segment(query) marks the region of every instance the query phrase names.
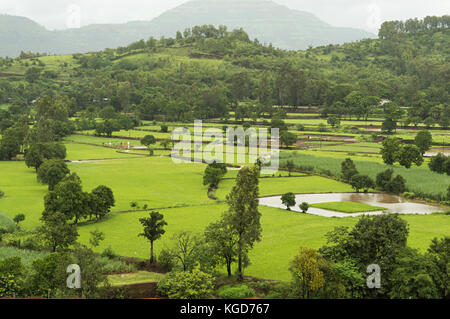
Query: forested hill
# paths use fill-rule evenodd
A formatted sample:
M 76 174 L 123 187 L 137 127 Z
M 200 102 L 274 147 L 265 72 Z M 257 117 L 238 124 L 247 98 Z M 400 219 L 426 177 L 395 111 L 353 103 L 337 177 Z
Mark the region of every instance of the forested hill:
M 166 12 L 152 21 L 153 30 L 159 36 L 173 35 L 177 31 L 198 25 L 224 25 L 231 29 L 242 28 L 248 33 L 251 39 L 255 38 L 264 43 L 272 43 L 275 47 L 294 50 L 303 49 L 313 46 L 332 44 L 337 44 L 375 37 L 375 35 L 359 29 L 334 27 L 322 21 L 312 14 L 304 11 L 292 10 L 286 7 L 267 0 L 193 0 Z
M 35 57 L 24 55 L 16 59 L 0 59 L 0 104 L 9 104 L 9 117 L 27 112 L 36 98 L 45 95 L 65 95 L 71 99 L 70 113 L 94 108 L 101 109 L 110 105 L 120 111 L 134 112 L 142 119 L 153 119 L 158 115 L 170 120 L 190 121 L 194 119 L 225 118 L 234 110 L 236 118 L 270 116 L 276 111 L 272 105 L 319 105 L 325 115 L 335 114 L 340 117 L 354 116 L 363 120 L 375 112 L 382 112 L 394 122 L 399 120 L 448 127 L 450 119 L 450 40 L 449 17 L 427 17 L 424 21 L 389 22 L 382 25 L 379 39 L 369 39 L 350 44 L 325 46 L 303 51 L 284 51 L 252 41 L 243 30 L 229 31 L 211 26 L 195 27 L 172 38 L 142 40 L 125 47 L 81 55 Z M 379 104 L 382 99 L 392 101 L 381 108 Z
M 225 25 L 230 29 L 243 28 L 248 32 L 251 38 L 258 38 L 261 42 L 270 43 L 277 47 L 285 49 L 305 49 L 309 46 L 344 43 L 372 37 L 373 34 L 358 29 L 333 27 L 309 13 L 290 9 L 267 0 L 193 0 L 173 9 L 150 21 L 141 21 L 119 24 L 91 25 L 77 29 L 71 29 L 59 31 L 50 31 L 26 18 L 0 15 L 0 56 L 7 56 L 14 57 L 19 55 L 21 51 L 28 51 L 55 54 L 62 54 L 81 53 L 100 50 L 122 46 L 141 39 L 147 39 L 152 36 L 158 39 L 162 36 L 167 37 L 173 37 L 177 31 L 183 31 L 188 27 L 199 25 L 211 24 L 216 26 Z

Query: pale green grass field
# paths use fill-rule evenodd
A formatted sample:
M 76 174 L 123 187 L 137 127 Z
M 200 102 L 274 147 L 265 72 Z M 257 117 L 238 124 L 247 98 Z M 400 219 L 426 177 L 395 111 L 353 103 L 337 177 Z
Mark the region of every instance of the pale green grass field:
M 343 201 L 341 202 L 334 202 L 326 203 L 312 204 L 311 207 L 340 212 L 347 213 L 355 213 L 366 212 L 383 211 L 387 209 L 383 207 L 372 206 L 362 203 Z

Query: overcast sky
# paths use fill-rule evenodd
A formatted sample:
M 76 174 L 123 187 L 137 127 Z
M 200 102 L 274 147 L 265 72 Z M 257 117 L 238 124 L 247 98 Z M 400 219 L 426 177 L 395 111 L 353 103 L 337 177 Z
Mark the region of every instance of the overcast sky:
M 149 20 L 159 15 L 165 11 L 188 1 L 186 0 L 46 0 L 0 0 L 0 13 L 23 16 L 30 18 L 50 29 L 61 29 L 96 23 L 121 23 L 134 20 Z M 450 14 L 450 0 L 275 0 L 275 2 L 299 10 L 309 11 L 330 24 L 337 26 L 357 27 L 375 32 L 382 21 L 397 19 L 405 19 L 415 17 L 423 17 L 427 15 L 439 15 Z

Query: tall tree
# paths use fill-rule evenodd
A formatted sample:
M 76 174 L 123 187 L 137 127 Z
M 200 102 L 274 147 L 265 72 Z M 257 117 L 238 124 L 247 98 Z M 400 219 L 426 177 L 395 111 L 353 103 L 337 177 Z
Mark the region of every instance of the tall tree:
M 164 220 L 164 215 L 160 214 L 161 213 L 154 211 L 156 212 L 151 212 L 149 218 L 142 218 L 138 221 L 142 224 L 144 228 L 144 232 L 138 235 L 146 238 L 151 244 L 150 257 L 150 264 L 153 264 L 155 262 L 154 251 L 154 242 L 162 237 L 166 232 L 163 228 L 168 224 Z
M 257 166 L 245 167 L 240 170 L 236 180 L 236 184 L 233 188 L 232 192 L 227 196 L 227 203 L 229 206 L 229 210 L 225 218 L 226 222 L 229 223 L 234 232 L 238 238 L 238 278 L 243 281 L 243 270 L 245 257 L 250 249 L 254 246 L 255 242 L 260 241 L 262 230 L 260 222 L 261 215 L 258 209 L 259 201 L 258 197 L 259 193 L 259 179 L 260 172 Z

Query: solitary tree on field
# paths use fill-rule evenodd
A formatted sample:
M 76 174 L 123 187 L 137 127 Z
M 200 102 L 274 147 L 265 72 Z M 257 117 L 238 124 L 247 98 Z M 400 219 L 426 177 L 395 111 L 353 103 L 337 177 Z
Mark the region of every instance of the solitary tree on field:
M 143 145 L 147 147 L 149 149 L 151 157 L 154 153 L 155 152 L 151 149 L 152 145 L 156 144 L 157 141 L 153 135 L 146 135 L 141 141 L 141 145 Z
M 142 224 L 144 228 L 144 232 L 138 235 L 144 237 L 151 242 L 150 262 L 152 265 L 155 261 L 154 254 L 154 241 L 160 239 L 165 232 L 164 227 L 168 224 L 164 220 L 164 216 L 158 212 L 151 212 L 149 218 L 142 218 L 138 221 Z
M 303 213 L 307 213 L 307 210 L 308 212 L 310 206 L 309 205 L 308 203 L 304 202 L 303 203 L 299 205 L 299 207 L 302 211 Z
M 281 198 L 282 202 L 287 208 L 287 210 L 290 210 L 290 207 L 292 207 L 296 205 L 295 193 L 294 195 L 292 192 L 284 194 Z

